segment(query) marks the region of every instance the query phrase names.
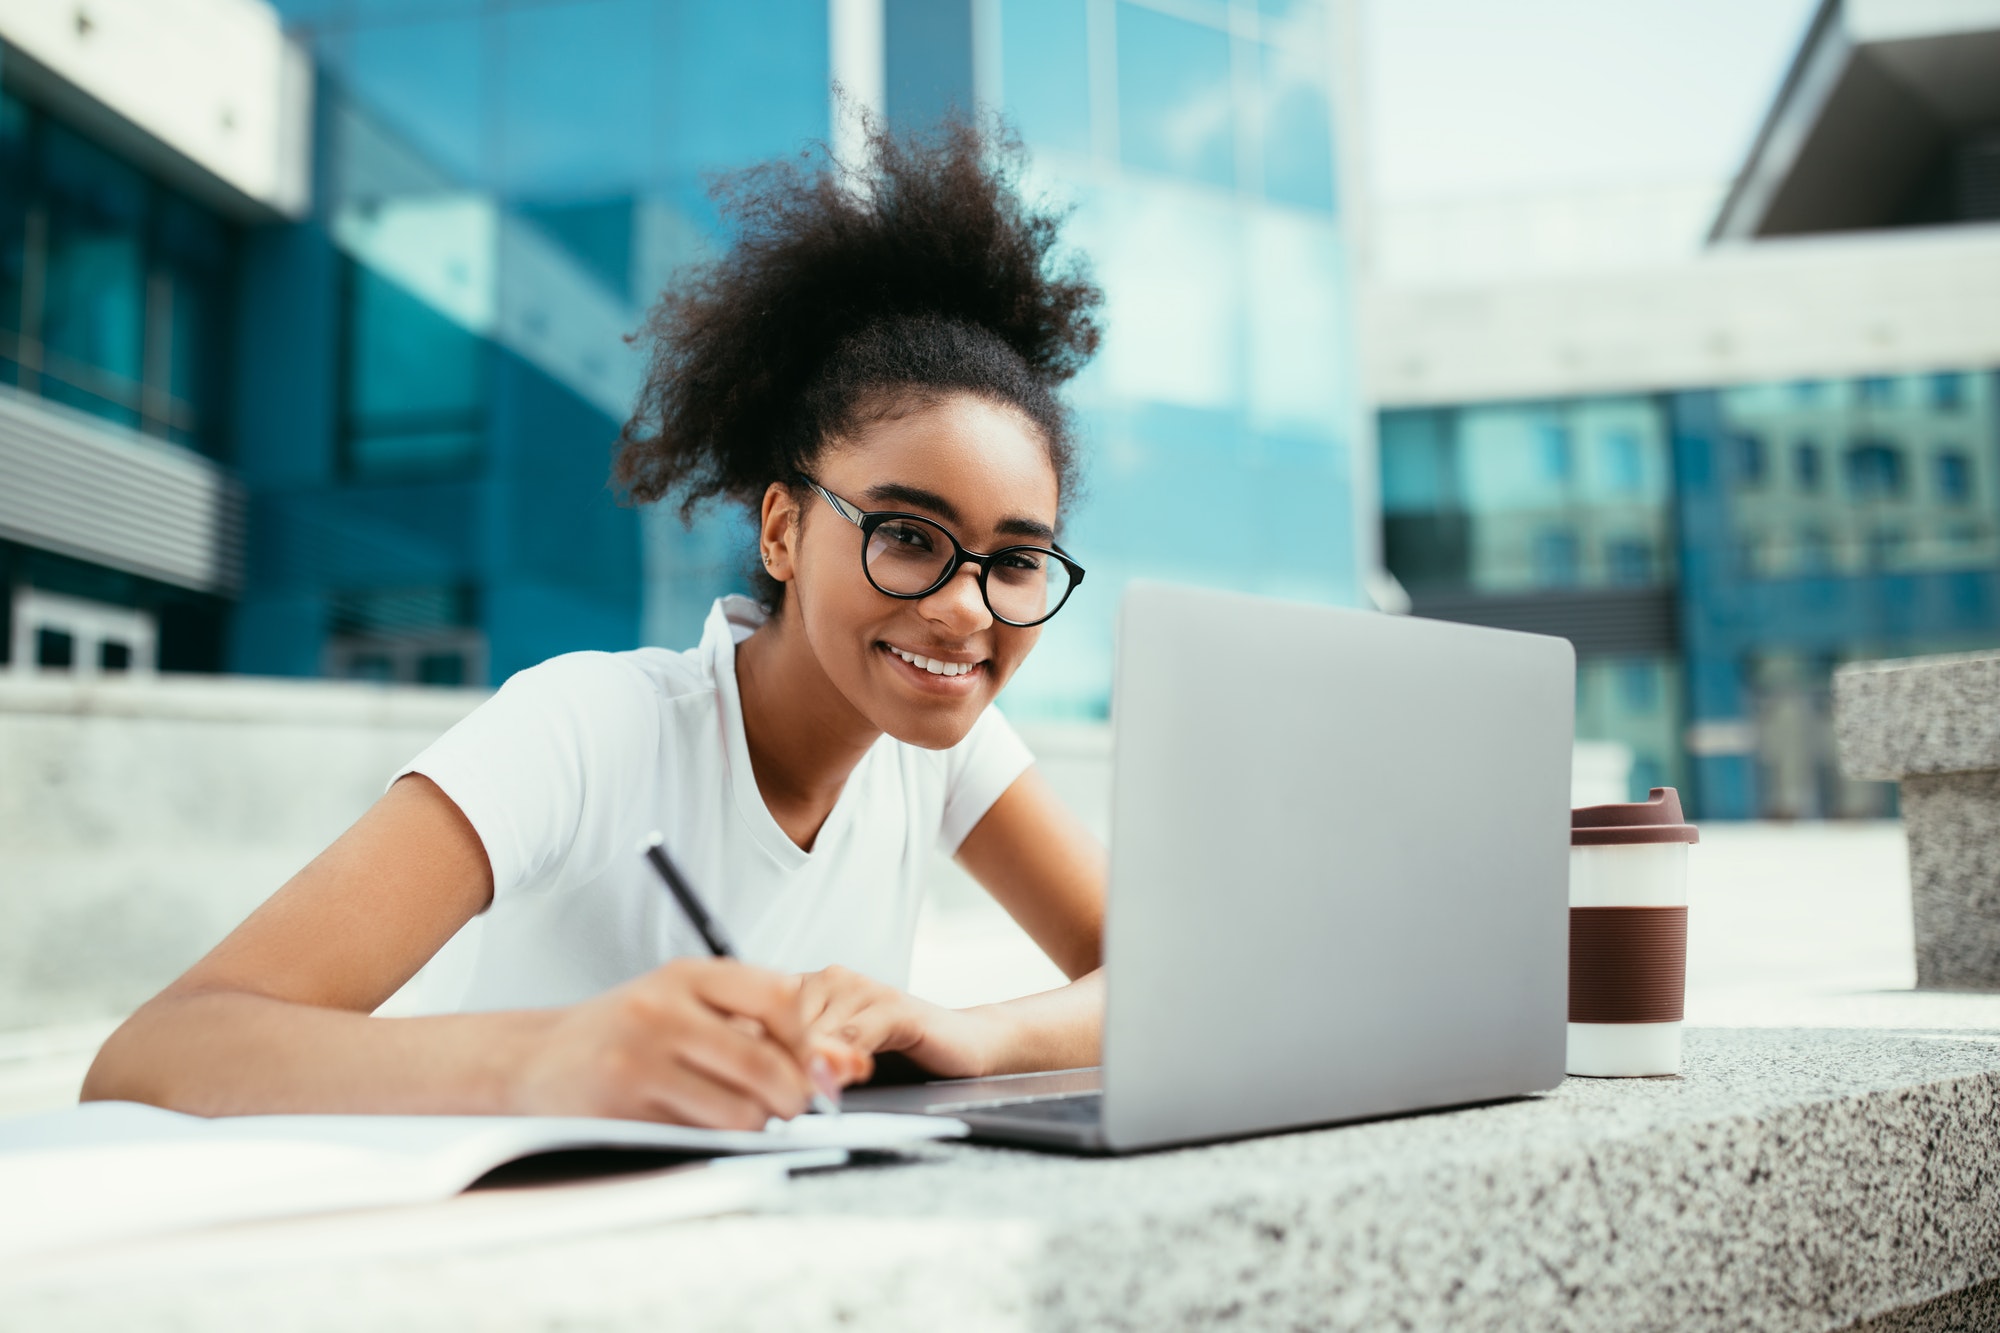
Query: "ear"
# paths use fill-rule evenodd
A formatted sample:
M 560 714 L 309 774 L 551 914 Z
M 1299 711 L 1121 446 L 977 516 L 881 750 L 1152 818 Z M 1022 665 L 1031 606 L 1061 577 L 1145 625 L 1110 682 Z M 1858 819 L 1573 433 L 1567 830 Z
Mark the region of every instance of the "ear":
M 798 504 L 789 487 L 776 481 L 767 486 L 761 505 L 759 541 L 761 560 L 767 572 L 780 583 L 790 583 L 796 567 L 796 547 L 800 515 Z

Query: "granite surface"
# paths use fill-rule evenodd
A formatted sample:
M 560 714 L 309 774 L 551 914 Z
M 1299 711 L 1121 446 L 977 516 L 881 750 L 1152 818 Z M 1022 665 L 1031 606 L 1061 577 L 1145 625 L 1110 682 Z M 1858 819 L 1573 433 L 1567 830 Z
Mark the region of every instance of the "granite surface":
M 2000 1328 L 2000 1282 L 1989 1282 L 1911 1308 L 1854 1325 L 1842 1333 L 1989 1333 Z
M 1923 988 L 2000 990 L 2000 653 L 1980 653 L 1857 664 L 1839 669 L 1834 680 L 1835 730 L 1841 766 L 1850 777 L 1899 780 L 1909 841 L 1917 982 Z
M 799 1180 L 779 1211 L 482 1251 L 332 1262 L 310 1253 L 244 1264 L 223 1247 L 163 1269 L 133 1262 L 52 1267 L 0 1287 L 0 1328 L 401 1329 L 1053 1329 L 1792 1330 L 1918 1333 L 1991 1308 L 2000 1261 L 2000 1032 L 1692 1029 L 1684 1077 L 1671 1080 L 1570 1080 L 1550 1095 L 1497 1105 L 1115 1160 L 1081 1160 L 965 1145 L 929 1146 L 897 1161 Z
M 1987 652 L 1853 664 L 1836 670 L 1833 682 L 1836 745 L 1842 769 L 1852 778 L 1894 780 L 1910 775 L 2000 769 L 2000 652 Z
M 1909 835 L 1913 918 L 1918 987 L 1928 989 L 2000 991 L 2000 771 L 1907 776 L 1902 783 L 1903 818 Z

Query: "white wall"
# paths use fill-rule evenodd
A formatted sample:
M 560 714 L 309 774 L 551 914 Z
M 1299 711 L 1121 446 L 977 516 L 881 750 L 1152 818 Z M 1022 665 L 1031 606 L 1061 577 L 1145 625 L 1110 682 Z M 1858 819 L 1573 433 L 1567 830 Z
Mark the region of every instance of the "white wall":
M 388 776 L 485 697 L 482 691 L 328 682 L 173 676 L 126 680 L 0 674 L 0 1032 L 119 1017 L 172 980 L 341 832 L 380 795 Z M 931 891 L 912 975 L 912 988 L 941 1002 L 972 1003 L 1060 982 L 1060 975 L 965 873 L 940 855 L 931 868 Z M 1057 794 L 1101 840 L 1109 837 L 1112 737 L 1106 725 L 1024 726 L 1023 735 Z M 1579 747 L 1577 801 L 1621 799 L 1630 754 L 1621 747 Z
M 1683 263 L 1625 272 L 1473 285 L 1371 289 L 1364 297 L 1364 360 L 1371 401 L 1385 407 L 1676 389 L 1784 379 L 2000 366 L 2000 224 L 1774 240 L 1722 246 Z
M 149 682 L 0 676 L 0 1030 L 122 1014 L 172 979 L 332 839 L 379 795 L 388 775 L 482 699 L 484 692 L 164 675 Z
M 217 204 L 235 203 L 289 217 L 303 217 L 309 201 L 312 70 L 306 55 L 284 37 L 276 11 L 262 0 L 95 0 L 75 4 L 53 0 L 0 0 L 0 37 L 41 68 L 9 71 L 10 82 L 28 77 L 43 95 L 67 99 L 58 109 L 110 138 L 127 126 L 195 171 L 176 171 L 173 160 L 147 163 Z M 100 108 L 123 126 L 98 122 Z M 144 153 L 145 144 L 118 144 Z

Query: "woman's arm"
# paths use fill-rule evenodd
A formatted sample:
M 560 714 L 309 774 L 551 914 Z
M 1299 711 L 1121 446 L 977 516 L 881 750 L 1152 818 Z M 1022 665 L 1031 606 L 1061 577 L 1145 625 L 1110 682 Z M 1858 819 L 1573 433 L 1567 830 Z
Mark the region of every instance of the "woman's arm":
M 868 1051 L 897 1050 L 940 1077 L 965 1077 L 1091 1065 L 1099 1059 L 1104 998 L 1101 963 L 1107 860 L 1103 847 L 1064 805 L 1032 766 L 1011 784 L 959 846 L 958 859 L 1072 980 L 1067 986 L 1013 1000 L 961 1010 L 949 1010 L 836 966 L 805 978 L 806 1013 L 814 1031 Z
M 84 1083 L 83 1099 L 131 1099 L 205 1115 L 292 1112 L 585 1114 L 749 1127 L 802 1109 L 812 1090 L 815 1049 L 808 1044 L 795 980 L 721 960 L 679 960 L 583 1004 L 551 1010 L 381 1020 L 370 1015 L 492 898 L 492 872 L 478 836 L 458 808 L 429 779 L 414 774 L 399 781 L 361 819 L 175 983 L 141 1008 L 106 1041 Z M 829 1082 L 861 1071 L 845 1052 L 828 1051 L 838 1070 L 821 1065 Z

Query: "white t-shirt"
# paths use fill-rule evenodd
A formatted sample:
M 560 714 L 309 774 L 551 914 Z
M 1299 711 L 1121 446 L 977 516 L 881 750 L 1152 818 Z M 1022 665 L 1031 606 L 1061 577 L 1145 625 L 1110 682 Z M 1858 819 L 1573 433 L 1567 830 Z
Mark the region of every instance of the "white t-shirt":
M 735 672 L 735 648 L 765 617 L 747 598 L 717 601 L 696 649 L 577 652 L 525 669 L 396 775 L 419 772 L 439 785 L 471 822 L 487 853 L 495 880 L 493 904 L 452 938 L 387 1008 L 401 1014 L 561 1005 L 593 996 L 677 956 L 706 954 L 702 942 L 637 848 L 655 828 L 746 962 L 797 973 L 837 963 L 898 987 L 906 985 L 925 866 L 937 846 L 951 853 L 1032 758 L 1000 713 L 989 707 L 958 746 L 934 752 L 881 736 L 854 768 L 809 853 L 792 842 L 766 808 L 749 762 Z

